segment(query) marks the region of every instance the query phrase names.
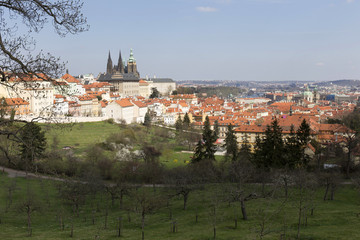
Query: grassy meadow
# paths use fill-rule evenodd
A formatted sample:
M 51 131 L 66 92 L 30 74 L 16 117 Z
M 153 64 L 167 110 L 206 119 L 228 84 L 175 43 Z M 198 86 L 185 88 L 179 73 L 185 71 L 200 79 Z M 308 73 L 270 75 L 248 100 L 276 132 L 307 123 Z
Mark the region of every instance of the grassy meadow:
M 154 145 L 161 150 L 162 154 L 159 159 L 161 163 L 168 167 L 185 166 L 191 159 L 192 153 L 180 152 L 183 150 L 188 150 L 188 146 L 179 146 L 175 137 L 170 137 L 165 134 L 174 131 L 154 126 L 148 131 L 144 126 L 138 125 L 132 128 L 123 125 L 113 124 L 106 121 L 101 122 L 92 122 L 68 124 L 44 125 L 43 126 L 48 143 L 48 149 L 53 143 L 55 137 L 58 142 L 58 148 L 62 148 L 68 146 L 72 147 L 76 155 L 81 156 L 86 151 L 89 146 L 103 142 L 112 135 L 124 133 L 126 135 L 133 135 L 132 142 L 135 149 L 140 148 L 142 143 L 145 142 Z M 223 160 L 223 156 L 215 156 L 219 161 Z
M 214 239 L 214 227 L 216 231 L 216 239 L 221 240 L 250 239 L 298 239 L 317 240 L 360 239 L 360 198 L 359 189 L 350 184 L 339 184 L 336 189 L 334 200 L 323 201 L 325 187 L 321 185 L 304 190 L 292 186 L 286 199 L 282 185 L 268 184 L 264 190 L 273 194 L 261 197 L 261 184 L 244 184 L 241 189 L 245 196 L 252 196 L 245 203 L 248 219 L 243 221 L 240 201 L 230 201 L 230 196 L 237 190 L 234 185 L 229 183 L 215 184 L 197 184 L 190 192 L 186 211 L 183 208 L 183 196 L 175 194 L 176 188 L 159 187 L 155 188 L 149 186 L 137 187 L 130 185 L 130 190 L 124 197 L 123 206 L 117 198 L 112 206 L 110 194 L 102 187 L 96 188 L 96 192 L 84 194 L 84 201 L 79 204 L 79 217 L 73 212 L 73 204 L 59 193 L 65 184 L 58 181 L 39 179 L 11 178 L 0 172 L 0 239 L 125 239 L 129 240 L 141 239 L 141 208 L 139 197 L 146 196 L 146 202 L 154 204 L 145 218 L 145 239 L 158 240 L 172 239 L 201 240 Z M 73 147 L 75 155 L 80 156 L 95 144 L 101 144 L 109 139 L 118 140 L 126 136 L 132 141 L 133 149 L 140 149 L 143 143 L 149 143 L 161 150 L 160 162 L 169 168 L 186 165 L 192 154 L 180 152 L 189 148 L 186 146 L 179 146 L 178 139 L 169 130 L 155 127 L 149 130 L 142 126 L 125 126 L 101 122 L 54 126 L 43 125 L 48 141 L 49 151 L 55 139 L 58 149 L 67 146 Z M 32 236 L 28 237 L 26 205 L 29 199 L 32 204 L 31 210 Z M 118 229 L 121 216 L 121 236 L 118 238 Z M 299 215 L 300 219 L 300 237 L 297 238 Z M 223 156 L 216 156 L 219 162 L 223 160 Z M 301 205 L 301 214 L 298 213 Z M 175 225 L 177 230 L 173 232 Z
M 72 208 L 68 201 L 59 198 L 56 182 L 49 180 L 10 178 L 4 174 L 0 174 L 0 181 L 2 188 L 0 192 L 0 239 L 70 239 L 71 226 L 73 226 L 73 239 L 141 239 L 141 222 L 140 213 L 136 209 L 133 198 L 125 196 L 123 209 L 121 209 L 117 200 L 112 207 L 109 195 L 105 192 L 98 192 L 95 196 L 87 195 L 85 203 L 80 205 L 80 212 L 78 217 L 73 214 Z M 226 198 L 226 186 L 207 185 L 190 193 L 187 210 L 182 210 L 183 202 L 182 197 L 173 197 L 168 203 L 159 201 L 157 208 L 153 210 L 151 214 L 147 214 L 145 220 L 145 239 L 187 239 L 200 240 L 213 239 L 213 229 L 216 225 L 216 239 L 222 240 L 239 239 L 279 239 L 283 233 L 283 239 L 295 239 L 297 231 L 298 212 L 299 200 L 298 189 L 292 188 L 288 200 L 283 197 L 282 189 L 278 189 L 273 197 L 252 199 L 246 202 L 249 221 L 241 220 L 240 202 L 227 203 Z M 339 187 L 333 201 L 322 201 L 323 189 L 318 187 L 313 197 L 314 215 L 307 214 L 307 226 L 303 220 L 300 231 L 300 239 L 360 239 L 360 234 L 358 230 L 360 226 L 359 211 L 359 193 L 352 185 Z M 35 201 L 36 209 L 32 215 L 32 237 L 28 237 L 26 213 L 22 207 L 24 202 L 30 196 Z M 136 190 L 140 192 L 145 191 L 149 196 L 154 195 L 166 196 L 172 193 L 171 189 L 159 188 L 154 192 L 150 187 Z M 9 205 L 8 188 L 11 184 L 17 186 L 13 192 L 13 202 Z M 122 217 L 121 237 L 118 238 L 119 217 Z M 172 233 L 172 224 L 175 220 L 177 229 L 176 233 Z M 107 228 L 105 228 L 105 221 L 106 209 L 108 209 Z M 259 186 L 247 186 L 254 191 L 258 191 Z M 239 219 L 236 229 L 234 220 L 237 215 Z M 64 230 L 60 224 L 60 215 L 64 223 Z

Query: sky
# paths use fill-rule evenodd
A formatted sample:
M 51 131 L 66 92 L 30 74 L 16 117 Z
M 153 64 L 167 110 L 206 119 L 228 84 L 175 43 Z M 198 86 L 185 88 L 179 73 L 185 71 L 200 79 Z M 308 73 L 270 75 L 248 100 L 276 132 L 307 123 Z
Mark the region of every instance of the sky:
M 360 79 L 360 0 L 126 0 L 84 0 L 83 12 L 91 28 L 87 32 L 60 38 L 49 26 L 36 35 L 37 41 L 37 49 L 48 51 L 66 61 L 70 74 L 74 75 L 92 73 L 96 76 L 101 72 L 105 72 L 108 54 L 110 50 L 113 62 L 117 63 L 119 50 L 127 60 L 132 47 L 141 77 L 149 76 L 168 77 L 177 80 L 230 80 L 253 81 L 308 80 L 318 81 L 342 79 Z

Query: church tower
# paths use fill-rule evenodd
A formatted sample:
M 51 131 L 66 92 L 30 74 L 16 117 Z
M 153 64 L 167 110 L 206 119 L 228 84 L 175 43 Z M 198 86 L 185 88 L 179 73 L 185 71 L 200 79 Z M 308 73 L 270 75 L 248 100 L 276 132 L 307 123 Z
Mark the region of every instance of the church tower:
M 138 73 L 137 68 L 136 61 L 133 55 L 133 49 L 130 50 L 130 55 L 127 65 L 127 73 L 131 73 L 137 76 L 138 78 L 139 76 L 139 71 Z
M 110 54 L 110 50 L 109 52 L 107 64 L 107 69 L 106 73 L 108 74 L 112 74 L 113 72 L 113 66 Z
M 121 74 L 125 73 L 125 70 L 121 54 L 121 51 L 119 51 L 119 56 L 117 68 L 117 71 L 121 73 Z

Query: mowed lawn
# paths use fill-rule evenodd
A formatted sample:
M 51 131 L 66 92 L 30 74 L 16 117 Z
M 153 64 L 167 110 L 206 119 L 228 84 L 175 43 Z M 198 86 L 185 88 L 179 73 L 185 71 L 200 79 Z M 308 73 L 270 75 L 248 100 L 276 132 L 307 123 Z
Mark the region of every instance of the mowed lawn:
M 59 148 L 62 148 L 66 146 L 74 147 L 76 153 L 80 153 L 86 150 L 86 148 L 93 144 L 99 143 L 105 141 L 111 134 L 119 132 L 121 128 L 117 125 L 108 123 L 109 122 L 94 122 L 78 123 L 70 124 L 54 125 L 50 125 L 50 127 L 44 127 L 48 141 L 48 145 L 52 144 L 54 137 L 56 137 L 59 142 Z

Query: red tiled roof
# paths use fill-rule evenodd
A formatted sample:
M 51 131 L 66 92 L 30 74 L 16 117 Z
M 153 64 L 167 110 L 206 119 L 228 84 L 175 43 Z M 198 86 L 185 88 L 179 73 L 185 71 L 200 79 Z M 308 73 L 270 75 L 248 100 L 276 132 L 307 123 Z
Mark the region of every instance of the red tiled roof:
M 130 107 L 134 105 L 127 99 L 122 99 L 120 100 L 119 100 L 114 101 L 122 107 Z
M 26 101 L 20 98 L 5 98 L 6 104 L 9 106 L 24 105 L 29 105 L 29 102 Z
M 66 74 L 61 77 L 61 78 L 65 80 L 69 83 L 80 83 L 80 81 L 71 75 L 67 73 Z

